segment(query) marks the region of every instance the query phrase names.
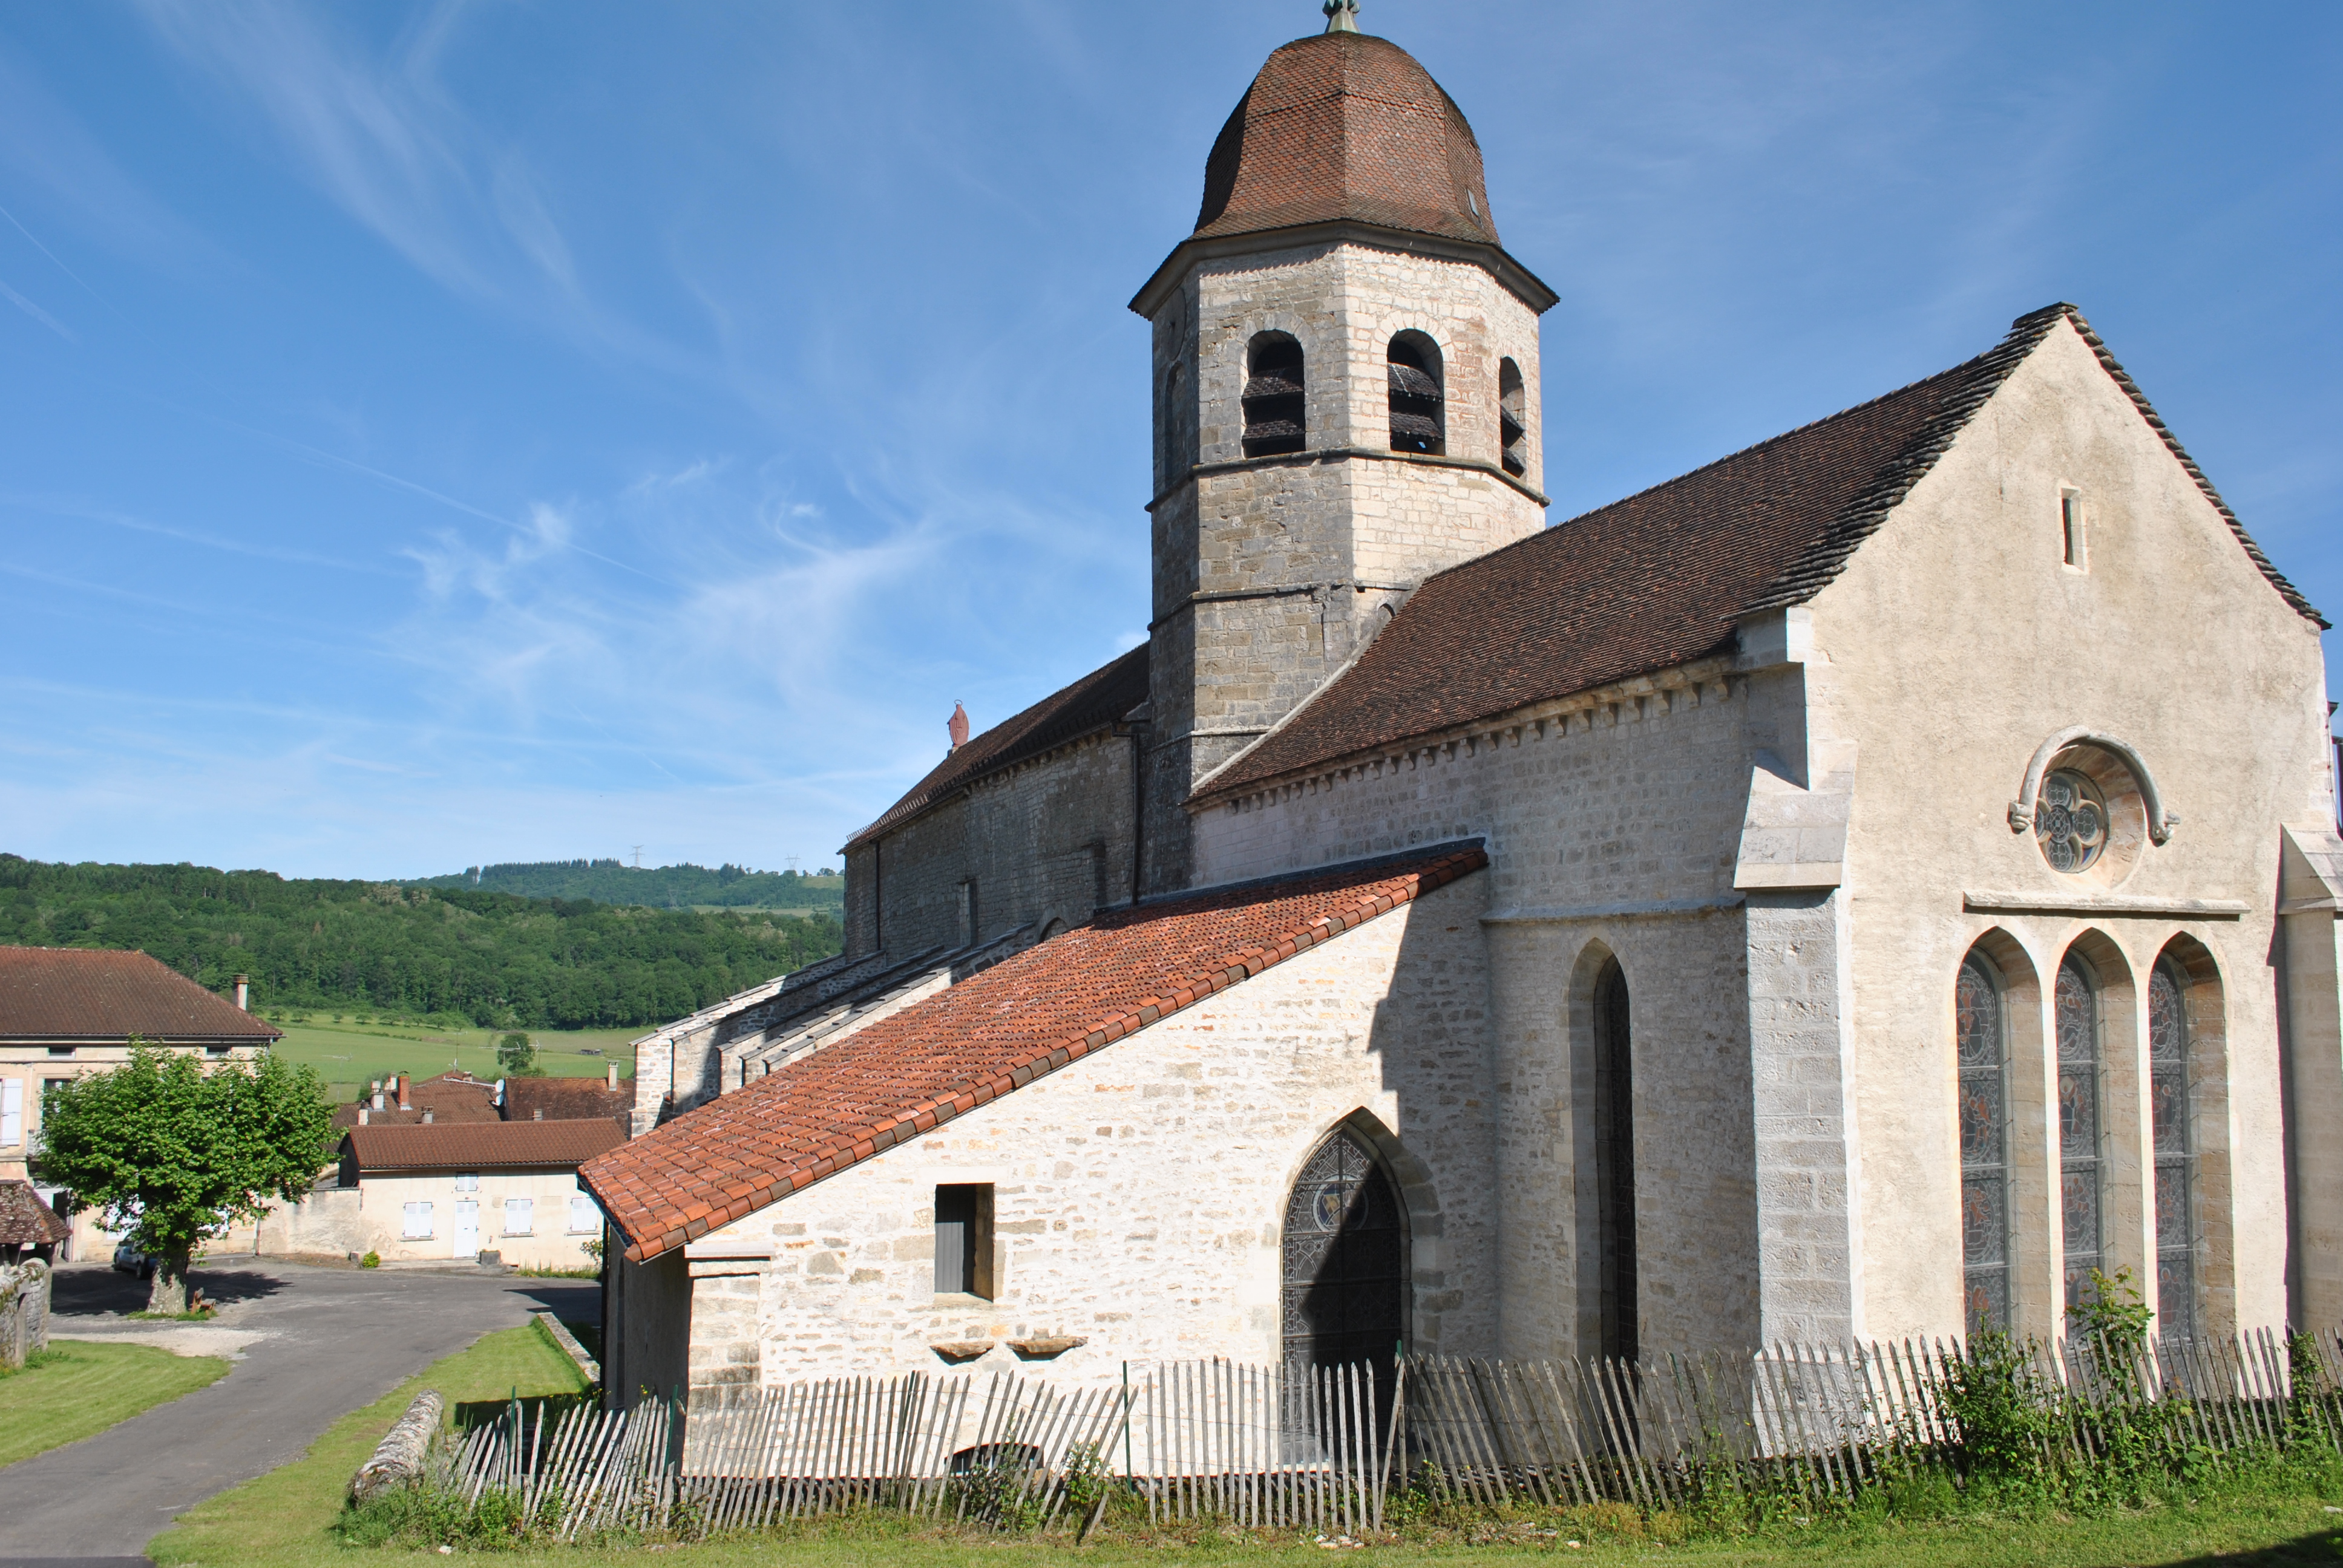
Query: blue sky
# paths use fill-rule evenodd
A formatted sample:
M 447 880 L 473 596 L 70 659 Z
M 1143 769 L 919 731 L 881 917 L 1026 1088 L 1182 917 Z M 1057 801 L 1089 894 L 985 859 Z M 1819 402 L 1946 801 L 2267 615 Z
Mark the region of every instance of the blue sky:
M 488 860 L 607 855 L 815 867 L 939 758 L 956 699 L 983 728 L 1131 644 L 1146 620 L 1147 342 L 1125 302 L 1192 221 L 1209 142 L 1271 47 L 1320 25 L 1311 0 L 626 5 L 583 0 L 367 6 L 152 1 L 0 11 L 0 848 L 45 859 L 191 860 L 308 875 L 422 875 Z M 1367 0 L 1361 23 L 1416 53 L 1473 120 L 1507 246 L 1563 296 L 1544 324 L 1547 480 L 1561 518 L 1981 352 L 2025 309 L 2078 302 L 2280 567 L 2330 614 L 2342 609 L 2343 6 L 2120 4 L 1542 5 Z

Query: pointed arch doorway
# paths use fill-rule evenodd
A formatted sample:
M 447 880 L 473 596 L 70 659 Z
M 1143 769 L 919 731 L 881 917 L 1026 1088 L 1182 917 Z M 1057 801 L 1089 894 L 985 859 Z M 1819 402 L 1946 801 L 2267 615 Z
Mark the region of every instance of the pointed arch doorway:
M 1282 1245 L 1282 1344 L 1284 1363 L 1292 1369 L 1369 1363 L 1376 1368 L 1379 1385 L 1387 1380 L 1405 1329 L 1409 1266 L 1406 1225 L 1398 1189 L 1369 1144 L 1354 1130 L 1340 1126 L 1322 1141 L 1305 1162 L 1286 1204 Z

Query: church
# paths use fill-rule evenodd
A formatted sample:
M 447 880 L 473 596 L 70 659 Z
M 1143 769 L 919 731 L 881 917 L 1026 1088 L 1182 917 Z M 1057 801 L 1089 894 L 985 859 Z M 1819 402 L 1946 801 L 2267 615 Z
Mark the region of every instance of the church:
M 2097 1271 L 2128 1271 L 2167 1333 L 2343 1322 L 2343 863 L 2318 613 L 2269 561 L 2077 307 L 2032 308 L 1972 359 L 1575 518 L 1547 516 L 1538 323 L 1557 296 L 1502 245 L 1469 123 L 1418 63 L 1332 0 L 1328 29 L 1273 52 L 1211 147 L 1198 220 L 1131 301 L 1151 332 L 1153 598 L 1147 643 L 971 738 L 848 843 L 846 950 L 639 1041 L 633 1137 L 580 1171 L 606 1214 L 608 1386 L 697 1395 L 838 1373 L 1001 1370 L 1087 1382 L 1151 1360 L 1332 1365 L 1411 1355 L 1623 1357 L 2001 1328 L 2055 1336 Z

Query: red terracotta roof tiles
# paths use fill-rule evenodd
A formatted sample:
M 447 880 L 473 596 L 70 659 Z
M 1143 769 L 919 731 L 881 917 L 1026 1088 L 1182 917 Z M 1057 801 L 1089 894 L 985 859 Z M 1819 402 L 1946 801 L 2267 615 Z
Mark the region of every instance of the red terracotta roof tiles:
M 71 1236 L 70 1225 L 41 1200 L 31 1183 L 21 1179 L 0 1180 L 0 1246 L 37 1246 L 64 1241 Z
M 2218 509 L 2251 559 L 2295 610 L 2324 625 L 2305 598 L 2272 567 L 2072 306 L 2058 304 L 2018 318 L 2004 343 L 1975 360 L 1735 455 L 1426 579 L 1359 660 L 1284 723 L 1202 784 L 1196 798 L 1209 800 L 1486 718 L 1731 650 L 1737 617 L 1808 599 L 1835 578 L 1860 544 L 1928 471 L 1965 425 L 2060 320 L 2071 320 Z
M 1000 1097 L 1442 885 L 1485 867 L 1487 856 L 1477 842 L 1205 892 L 1111 912 L 1013 957 L 850 1038 L 683 1115 L 590 1163 L 579 1175 L 627 1240 L 626 1256 L 639 1261 L 659 1255 Z
M 1202 238 L 1254 233 L 1330 221 L 1348 220 L 1494 246 L 1499 241 L 1487 200 L 1481 149 L 1463 113 L 1420 64 L 1397 45 L 1373 35 L 1342 33 L 1305 36 L 1273 52 L 1222 130 L 1208 158 L 1204 196 L 1194 235 Z
M 120 1041 L 135 1034 L 159 1043 L 194 1041 L 259 1046 L 281 1037 L 281 1031 L 140 951 L 0 946 L 0 1039 L 101 1041 Z
M 536 1167 L 574 1167 L 622 1143 L 625 1136 L 610 1120 L 598 1118 L 574 1121 L 513 1122 L 494 1121 L 444 1124 L 368 1125 L 347 1129 L 346 1141 L 363 1172 Z

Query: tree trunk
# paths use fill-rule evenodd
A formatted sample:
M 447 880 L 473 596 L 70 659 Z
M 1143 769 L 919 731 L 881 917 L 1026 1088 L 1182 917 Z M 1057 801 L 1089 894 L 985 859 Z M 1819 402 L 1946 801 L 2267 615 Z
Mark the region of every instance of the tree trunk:
M 175 1249 L 166 1253 L 156 1255 L 147 1312 L 180 1317 L 187 1312 L 187 1279 L 190 1253 L 186 1249 Z

